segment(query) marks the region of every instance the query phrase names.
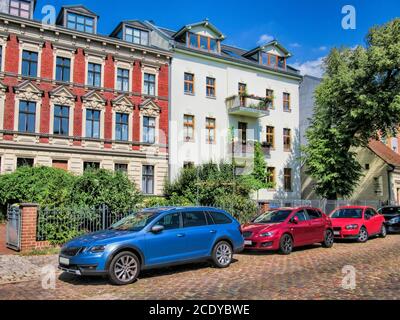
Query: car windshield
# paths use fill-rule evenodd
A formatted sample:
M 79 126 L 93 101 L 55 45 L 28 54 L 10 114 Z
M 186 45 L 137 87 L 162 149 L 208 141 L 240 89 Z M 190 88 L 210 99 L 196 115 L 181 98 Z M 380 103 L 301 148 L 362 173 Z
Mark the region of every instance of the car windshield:
M 158 211 L 144 211 L 142 212 L 138 212 L 128 216 L 121 220 L 116 223 L 110 227 L 111 230 L 128 231 L 133 231 L 137 232 L 142 230 L 143 229 L 161 213 Z
M 385 207 L 387 208 L 383 208 L 379 210 L 380 213 L 384 215 L 399 215 L 400 213 L 400 207 Z
M 355 209 L 350 208 L 346 209 L 340 209 L 336 210 L 331 214 L 331 218 L 352 218 L 361 219 L 363 210 L 361 209 Z
M 254 223 L 261 224 L 280 223 L 284 222 L 289 216 L 291 214 L 292 210 L 278 210 L 274 211 L 268 212 L 260 216 L 253 221 Z

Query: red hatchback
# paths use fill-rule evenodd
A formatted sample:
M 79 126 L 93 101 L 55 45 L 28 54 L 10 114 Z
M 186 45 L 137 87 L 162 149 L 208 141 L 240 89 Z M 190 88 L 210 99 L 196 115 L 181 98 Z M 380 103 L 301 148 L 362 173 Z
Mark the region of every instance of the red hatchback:
M 332 224 L 329 218 L 317 208 L 300 207 L 298 208 L 282 208 L 268 212 L 260 216 L 248 224 L 242 226 L 242 230 L 245 241 L 245 249 L 258 250 L 278 250 L 284 254 L 290 254 L 294 247 L 298 247 L 318 243 L 322 243 L 324 247 L 329 248 L 333 246 L 334 238 Z
M 373 208 L 362 206 L 346 206 L 335 209 L 330 215 L 333 226 L 335 238 L 342 239 L 353 239 L 359 242 L 366 242 L 371 236 L 377 236 L 386 237 L 387 231 L 384 216 L 377 213 Z

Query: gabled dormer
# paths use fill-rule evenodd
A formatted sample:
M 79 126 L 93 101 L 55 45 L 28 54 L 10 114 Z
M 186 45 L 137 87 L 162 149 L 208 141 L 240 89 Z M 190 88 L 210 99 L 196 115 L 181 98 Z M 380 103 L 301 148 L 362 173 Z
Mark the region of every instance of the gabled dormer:
M 270 68 L 286 70 L 287 66 L 287 59 L 291 56 L 290 52 L 283 47 L 278 41 L 274 40 L 247 52 L 243 55 L 244 57 L 259 63 L 262 65 L 270 67 Z
M 200 22 L 192 24 L 186 25 L 173 35 L 173 37 L 177 42 L 185 43 L 188 48 L 195 49 L 217 54 L 221 54 L 221 43 L 225 38 L 223 34 L 212 24 L 207 20 L 205 20 Z
M 33 19 L 33 14 L 36 4 L 36 0 L 0 0 L 0 12 L 23 18 L 29 19 Z
M 97 34 L 97 25 L 99 16 L 93 12 L 82 5 L 72 5 L 70 6 L 63 6 L 57 19 L 57 24 L 69 29 L 81 32 L 84 32 L 93 34 Z
M 112 32 L 110 36 L 132 43 L 146 46 L 150 45 L 151 41 L 150 42 L 150 37 L 152 30 L 149 25 L 142 22 L 138 20 L 130 20 L 128 21 L 124 21 L 119 24 L 116 29 Z

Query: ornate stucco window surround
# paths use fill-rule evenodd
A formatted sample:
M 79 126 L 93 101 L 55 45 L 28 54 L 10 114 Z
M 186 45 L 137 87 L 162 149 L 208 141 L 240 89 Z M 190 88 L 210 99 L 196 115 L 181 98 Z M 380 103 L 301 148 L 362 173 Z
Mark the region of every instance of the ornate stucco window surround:
M 55 106 L 62 106 L 69 107 L 69 122 L 68 124 L 69 128 L 69 132 L 68 136 L 73 136 L 74 117 L 74 113 L 76 100 L 76 96 L 65 86 L 59 86 L 53 90 L 49 93 L 50 97 L 50 134 L 53 134 L 54 130 L 54 112 Z
M 158 146 L 160 142 L 160 129 L 159 131 L 160 117 L 161 109 L 153 99 L 149 98 L 142 102 L 139 107 L 140 113 L 140 135 L 141 141 L 143 144 L 144 138 L 144 134 L 143 121 L 144 117 L 151 117 L 155 118 L 155 134 L 154 145 Z
M 116 98 L 111 101 L 112 105 L 112 140 L 115 141 L 116 137 L 115 130 L 116 132 L 116 114 L 119 113 L 128 114 L 129 118 L 128 123 L 128 140 L 130 143 L 133 139 L 132 131 L 133 125 L 133 117 L 134 105 L 128 95 L 126 95 L 122 94 Z
M 100 139 L 104 139 L 104 129 L 105 109 L 107 100 L 98 92 L 93 90 L 82 96 L 82 110 L 82 137 L 87 139 L 91 139 L 90 137 L 86 137 L 86 114 L 88 109 L 92 110 L 96 110 L 100 111 Z

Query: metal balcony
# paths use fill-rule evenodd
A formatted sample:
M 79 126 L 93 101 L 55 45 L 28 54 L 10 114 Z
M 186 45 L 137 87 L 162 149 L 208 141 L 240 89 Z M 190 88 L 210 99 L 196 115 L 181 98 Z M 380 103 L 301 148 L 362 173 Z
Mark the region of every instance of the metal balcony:
M 262 98 L 248 95 L 242 96 L 237 95 L 226 98 L 226 102 L 227 107 L 229 115 L 239 116 L 243 116 L 253 118 L 260 118 L 269 115 L 268 102 L 266 98 Z

